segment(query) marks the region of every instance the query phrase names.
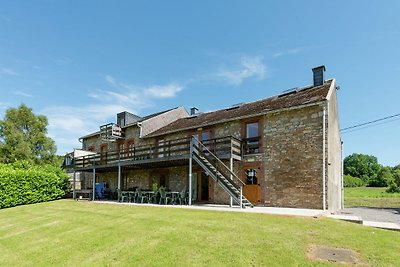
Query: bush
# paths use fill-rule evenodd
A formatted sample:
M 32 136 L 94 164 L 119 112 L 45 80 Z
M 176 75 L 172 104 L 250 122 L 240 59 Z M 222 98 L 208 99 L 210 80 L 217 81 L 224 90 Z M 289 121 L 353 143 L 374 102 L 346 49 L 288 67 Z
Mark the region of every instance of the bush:
M 372 187 L 387 187 L 389 184 L 393 179 L 392 169 L 389 167 L 384 167 L 378 172 L 377 176 L 369 178 L 367 186 Z
M 344 175 L 344 187 L 360 187 L 365 185 L 362 179 L 358 178 L 359 177 L 354 177 L 350 175 Z
M 400 186 L 398 186 L 393 180 L 391 181 L 390 182 L 388 188 L 386 190 L 387 193 L 400 193 Z
M 25 162 L 17 162 L 13 164 L 0 164 L 0 209 L 20 205 L 29 204 L 59 199 L 65 196 L 69 189 L 68 176 L 59 168 L 52 166 L 35 166 Z

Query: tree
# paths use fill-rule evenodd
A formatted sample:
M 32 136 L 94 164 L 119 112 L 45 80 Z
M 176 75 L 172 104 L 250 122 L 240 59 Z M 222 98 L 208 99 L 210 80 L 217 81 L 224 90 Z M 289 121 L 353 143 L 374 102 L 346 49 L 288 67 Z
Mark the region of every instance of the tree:
M 54 163 L 55 161 L 56 146 L 53 140 L 47 136 L 47 129 L 48 121 L 46 116 L 42 115 L 36 115 L 31 111 L 33 110 L 22 103 L 19 108 L 9 108 L 6 112 L 4 120 L 0 120 L 0 162 L 7 163 L 12 163 L 21 160 L 25 160 L 29 162 L 37 164 Z
M 375 181 L 377 178 L 382 168 L 382 167 L 378 162 L 376 157 L 371 155 L 359 154 L 355 153 L 348 156 L 344 159 L 344 174 L 347 175 L 352 175 L 350 176 L 361 178 L 363 182 L 367 184 L 371 181 Z

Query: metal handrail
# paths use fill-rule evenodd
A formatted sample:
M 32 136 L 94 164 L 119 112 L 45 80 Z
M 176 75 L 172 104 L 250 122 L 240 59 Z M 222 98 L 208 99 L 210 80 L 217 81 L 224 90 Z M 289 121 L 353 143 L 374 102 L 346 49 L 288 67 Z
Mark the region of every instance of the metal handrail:
M 218 157 L 214 154 L 203 144 L 195 137 L 193 136 L 192 135 L 191 146 L 194 145 L 193 142 L 193 140 L 198 141 L 196 142 L 202 146 L 202 148 L 205 148 L 207 152 L 221 164 L 222 164 L 223 167 L 225 167 L 225 169 L 229 171 L 229 173 L 239 181 L 242 185 L 246 185 L 245 184 L 240 178 L 236 176 L 236 174 L 231 171 Z

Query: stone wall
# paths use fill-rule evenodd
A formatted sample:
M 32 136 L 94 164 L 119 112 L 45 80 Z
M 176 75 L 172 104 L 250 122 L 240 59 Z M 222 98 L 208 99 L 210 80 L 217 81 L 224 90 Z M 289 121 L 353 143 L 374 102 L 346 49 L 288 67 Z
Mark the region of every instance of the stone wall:
M 322 106 L 312 106 L 300 109 L 284 111 L 266 115 L 264 118 L 263 143 L 264 171 L 265 175 L 264 179 L 265 185 L 261 187 L 264 203 L 267 206 L 312 208 L 322 209 L 322 122 L 323 110 Z

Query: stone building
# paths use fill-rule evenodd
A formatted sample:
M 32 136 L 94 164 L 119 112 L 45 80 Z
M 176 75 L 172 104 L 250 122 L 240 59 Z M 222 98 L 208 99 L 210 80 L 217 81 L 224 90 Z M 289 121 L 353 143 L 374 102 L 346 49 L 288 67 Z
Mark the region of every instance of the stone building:
M 129 190 L 135 188 L 152 189 L 153 184 L 175 191 L 188 190 L 191 200 L 200 203 L 241 204 L 245 206 L 256 205 L 263 206 L 326 209 L 334 211 L 341 207 L 342 195 L 341 142 L 338 119 L 336 79 L 324 80 L 325 67 L 321 66 L 313 69 L 313 85 L 289 90 L 279 95 L 211 112 L 201 113 L 195 108 L 191 109 L 190 114 L 180 107 L 143 117 L 124 112 L 117 115 L 117 123 L 102 126 L 98 132 L 82 137 L 82 150 L 95 152 L 96 154 L 75 158 L 72 164 L 65 167 L 78 172 L 83 172 L 90 181 L 86 186 L 94 185 L 94 182 L 106 182 L 112 192 L 116 189 Z

